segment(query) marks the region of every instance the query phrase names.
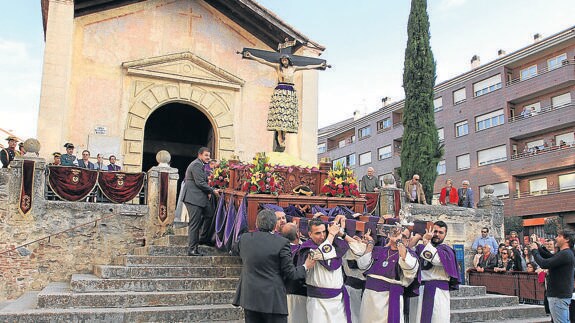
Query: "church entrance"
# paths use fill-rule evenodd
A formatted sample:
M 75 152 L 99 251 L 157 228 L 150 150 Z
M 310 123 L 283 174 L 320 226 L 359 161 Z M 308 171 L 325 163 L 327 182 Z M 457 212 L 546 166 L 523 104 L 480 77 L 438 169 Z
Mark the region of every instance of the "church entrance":
M 145 125 L 142 168 L 143 171 L 147 171 L 152 167 L 157 165 L 156 157 L 156 153 L 161 150 L 167 150 L 171 155 L 171 161 L 170 166 L 178 169 L 179 177 L 178 186 L 178 193 L 180 189 L 180 185 L 184 178 L 186 169 L 190 162 L 196 158 L 198 149 L 203 146 L 210 148 L 213 158 L 215 158 L 215 142 L 212 124 L 205 114 L 191 105 L 180 103 L 170 103 L 156 109 L 148 118 Z

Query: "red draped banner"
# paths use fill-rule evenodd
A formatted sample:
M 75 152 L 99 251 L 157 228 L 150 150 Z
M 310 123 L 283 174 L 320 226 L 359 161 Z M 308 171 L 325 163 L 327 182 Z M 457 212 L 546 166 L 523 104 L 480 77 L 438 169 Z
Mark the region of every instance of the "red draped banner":
M 379 198 L 379 193 L 375 192 L 367 192 L 363 194 L 365 194 L 367 211 L 369 213 L 373 213 L 378 204 Z
M 159 201 L 158 206 L 159 212 L 158 216 L 161 223 L 162 223 L 166 220 L 168 216 L 167 212 L 167 208 L 169 184 L 169 173 L 165 172 L 160 173 Z
M 98 172 L 94 170 L 89 170 L 75 167 L 59 166 L 49 166 L 49 185 L 56 195 L 61 198 L 68 201 L 78 201 L 84 199 L 94 188 L 97 183 Z
M 110 200 L 115 203 L 123 203 L 134 199 L 140 192 L 144 184 L 144 173 L 134 173 L 112 172 L 100 172 L 98 176 L 98 184 L 104 195 Z
M 25 160 L 23 163 L 22 180 L 21 185 L 19 205 L 19 212 L 24 215 L 27 215 L 30 211 L 32 206 L 33 192 L 33 186 L 35 167 L 35 161 Z

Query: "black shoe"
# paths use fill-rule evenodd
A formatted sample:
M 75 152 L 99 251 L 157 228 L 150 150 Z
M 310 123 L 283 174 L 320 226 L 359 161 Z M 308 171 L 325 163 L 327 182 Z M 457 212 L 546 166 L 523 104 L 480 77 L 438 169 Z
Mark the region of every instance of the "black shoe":
M 188 256 L 202 256 L 204 255 L 197 250 L 195 250 L 191 252 L 188 252 Z

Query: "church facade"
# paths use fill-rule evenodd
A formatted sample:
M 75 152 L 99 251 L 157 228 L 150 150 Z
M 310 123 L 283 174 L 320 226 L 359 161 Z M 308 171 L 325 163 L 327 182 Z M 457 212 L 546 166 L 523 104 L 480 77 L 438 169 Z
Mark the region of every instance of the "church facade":
M 296 40 L 295 54 L 316 57 L 325 49 L 293 29 L 267 10 L 251 0 L 115 0 L 42 0 L 42 6 L 46 41 L 38 129 L 38 137 L 43 147 L 41 154 L 47 157 L 54 151 L 62 151 L 64 142 L 73 142 L 78 152 L 87 148 L 94 158 L 98 154 L 118 156 L 126 171 L 145 171 L 155 164 L 155 152 L 164 149 L 172 153 L 172 166 L 184 170 L 200 146 L 211 147 L 215 158 L 229 158 L 235 154 L 243 160 L 250 160 L 258 151 L 272 151 L 272 133 L 265 129 L 270 96 L 276 83 L 275 72 L 268 67 L 242 59 L 236 52 L 246 47 L 275 51 L 286 38 Z M 305 71 L 297 76 L 295 81 L 300 101 L 300 132 L 288 136 L 286 152 L 310 163 L 316 163 L 317 127 L 317 71 Z

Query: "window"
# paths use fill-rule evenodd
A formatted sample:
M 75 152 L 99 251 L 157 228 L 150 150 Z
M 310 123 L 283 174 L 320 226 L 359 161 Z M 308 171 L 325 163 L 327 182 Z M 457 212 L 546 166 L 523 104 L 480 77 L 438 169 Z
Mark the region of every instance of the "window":
M 481 166 L 499 162 L 506 161 L 507 159 L 507 154 L 506 145 L 503 145 L 479 151 L 478 152 L 478 166 Z
M 476 117 L 476 131 L 480 131 L 483 130 L 504 124 L 504 113 L 503 109 Z
M 553 108 L 554 107 L 561 107 L 571 103 L 571 96 L 569 92 L 564 94 L 556 96 L 555 96 L 551 98 Z
M 547 194 L 547 180 L 546 178 L 543 178 L 539 179 L 529 180 L 529 193 L 532 195 L 543 195 Z
M 496 75 L 473 84 L 474 96 L 477 97 L 494 91 L 500 89 L 502 85 L 501 82 L 501 76 L 502 75 L 498 74 Z
M 346 140 L 344 139 L 340 140 L 338 143 L 338 147 L 341 148 L 346 146 Z
M 561 192 L 575 190 L 575 173 L 569 173 L 571 174 L 560 175 L 559 178 L 559 188 Z
M 462 88 L 453 92 L 453 104 L 456 105 L 462 103 L 466 100 L 466 95 L 465 88 Z
M 561 142 L 565 143 L 562 145 L 571 145 L 575 144 L 575 133 L 572 132 L 568 133 L 557 135 L 555 137 L 555 145 L 560 146 L 563 144 Z
M 327 148 L 326 143 L 320 143 L 322 144 L 318 144 L 318 154 L 319 154 L 323 153 L 327 151 Z
M 520 80 L 525 80 L 533 77 L 537 75 L 537 65 L 533 65 L 520 71 Z
M 371 151 L 369 152 L 364 153 L 360 155 L 359 156 L 359 161 L 360 165 L 365 165 L 371 163 Z
M 560 55 L 550 59 L 547 61 L 548 69 L 548 70 L 552 70 L 562 66 L 563 62 L 566 61 L 567 57 L 566 53 Z
M 339 158 L 332 161 L 332 169 L 335 169 L 338 164 L 338 163 L 342 165 L 340 166 L 347 167 L 347 160 L 346 156 L 343 157 Z
M 541 106 L 540 102 L 537 102 L 532 104 L 526 105 L 524 106 L 522 112 L 521 111 L 521 116 L 526 117 L 524 118 L 531 116 L 531 115 L 535 115 L 541 111 Z
M 387 145 L 389 146 L 385 146 L 378 149 L 378 159 L 380 160 L 388 158 L 390 158 L 392 155 L 391 149 L 391 145 Z
M 382 187 L 384 186 L 383 177 L 386 175 L 379 175 L 378 178 L 379 185 Z
M 440 160 L 437 166 L 437 171 L 438 175 L 442 175 L 446 173 L 446 167 L 445 160 Z
M 377 125 L 377 130 L 380 131 L 390 129 L 392 125 L 391 120 L 390 118 L 386 118 L 378 122 Z
M 441 97 L 434 99 L 434 111 L 437 112 L 443 110 L 442 97 Z
M 509 187 L 508 182 L 504 182 L 502 183 L 490 184 L 494 187 L 494 191 L 493 195 L 499 198 L 508 198 L 509 196 Z M 480 193 L 480 198 L 482 198 L 486 196 L 484 189 L 486 185 L 485 186 L 481 186 L 479 187 Z
M 347 156 L 346 157 L 347 165 L 351 167 L 355 166 L 356 164 L 356 158 L 355 154 L 351 154 Z
M 538 139 L 540 140 L 530 141 L 532 142 L 527 142 L 526 145 L 528 149 L 532 149 L 536 147 L 541 148 L 543 148 L 544 144 L 544 140 L 542 139 Z
M 443 142 L 445 140 L 444 133 L 444 128 L 440 128 L 436 131 L 438 132 L 439 142 Z
M 369 126 L 362 128 L 358 130 L 358 135 L 360 140 L 371 135 L 371 127 Z
M 456 157 L 456 164 L 457 170 L 462 170 L 471 168 L 470 167 L 470 154 L 464 154 L 466 155 L 461 155 Z
M 456 132 L 456 137 L 460 137 L 468 134 L 468 124 L 467 120 L 455 124 Z

